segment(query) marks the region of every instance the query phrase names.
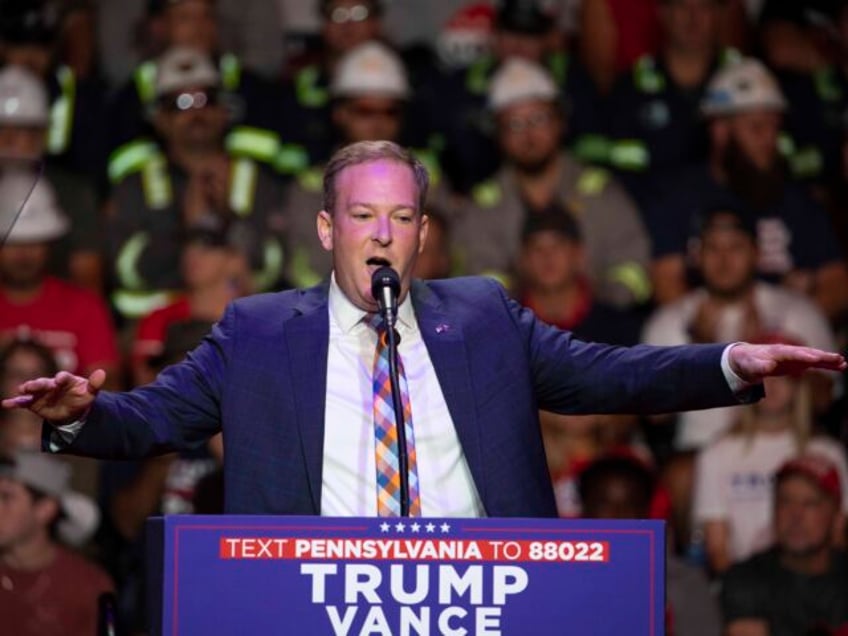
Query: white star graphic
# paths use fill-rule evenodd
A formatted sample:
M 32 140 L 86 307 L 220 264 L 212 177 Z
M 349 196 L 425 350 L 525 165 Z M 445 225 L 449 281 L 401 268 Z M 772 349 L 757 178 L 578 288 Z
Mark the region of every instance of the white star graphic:
M 425 527 L 427 533 L 433 533 L 435 530 L 435 525 L 432 523 L 427 523 Z
M 389 523 L 384 522 L 382 523 L 381 523 L 379 527 L 381 532 L 386 533 L 389 531 L 390 527 Z
M 410 525 L 411 531 L 414 533 L 418 533 L 420 529 L 421 525 L 416 522 Z
M 395 530 L 399 533 L 403 533 L 406 527 L 404 523 L 403 522 L 399 522 L 395 524 Z
M 449 524 L 445 523 L 442 523 L 440 527 L 442 533 L 446 533 L 449 532 L 450 528 Z

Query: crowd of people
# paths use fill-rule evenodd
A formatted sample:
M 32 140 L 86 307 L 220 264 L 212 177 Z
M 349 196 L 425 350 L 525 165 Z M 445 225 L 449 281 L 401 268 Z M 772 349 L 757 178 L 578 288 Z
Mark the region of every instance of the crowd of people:
M 83 375 L 104 368 L 111 389 L 143 385 L 198 344 L 232 300 L 249 294 L 315 285 L 328 277 L 332 263 L 316 232 L 324 166 L 335 149 L 357 141 L 391 140 L 410 148 L 430 171 L 429 234 L 415 276 L 432 279 L 470 274 L 492 276 L 543 320 L 589 340 L 621 345 L 733 342 L 792 343 L 841 352 L 848 336 L 848 4 L 842 0 L 521 0 L 432 2 L 432 11 L 451 15 L 439 31 L 411 42 L 397 36 L 396 25 L 416 18 L 400 0 L 312 0 L 314 31 L 286 30 L 284 1 L 150 0 L 135 14 L 92 0 L 0 0 L 0 395 L 11 395 L 22 380 L 64 370 Z M 667 634 L 744 636 L 848 633 L 848 423 L 843 373 L 813 372 L 766 381 L 766 398 L 758 404 L 656 416 L 540 414 L 559 513 L 564 517 L 666 519 L 669 527 Z M 104 604 L 114 602 L 122 634 L 144 633 L 142 525 L 149 515 L 222 510 L 221 437 L 194 454 L 118 463 L 41 454 L 41 422 L 25 410 L 0 412 L 0 615 L 20 634 L 92 634 Z

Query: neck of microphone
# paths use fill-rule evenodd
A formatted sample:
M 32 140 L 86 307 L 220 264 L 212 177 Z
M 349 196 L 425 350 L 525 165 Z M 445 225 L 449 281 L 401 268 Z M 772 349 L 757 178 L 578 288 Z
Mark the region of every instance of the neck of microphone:
M 400 281 L 398 273 L 392 267 L 384 266 L 376 270 L 372 276 L 372 295 L 378 304 L 379 310 L 384 319 L 389 326 L 394 326 L 397 314 L 398 306 L 398 299 L 400 291 Z

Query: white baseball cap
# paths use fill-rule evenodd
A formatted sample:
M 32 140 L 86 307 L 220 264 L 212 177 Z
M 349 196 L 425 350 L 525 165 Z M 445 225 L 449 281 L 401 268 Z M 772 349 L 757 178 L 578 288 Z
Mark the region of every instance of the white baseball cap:
M 47 126 L 49 119 L 48 100 L 46 90 L 42 81 L 35 75 L 22 67 L 11 65 L 0 70 L 0 124 L 28 126 Z
M 59 537 L 66 543 L 75 547 L 83 544 L 92 536 L 100 521 L 99 509 L 91 498 L 70 489 L 71 469 L 69 465 L 47 454 L 32 450 L 20 450 L 10 458 L 3 458 L 0 462 L 0 475 L 27 486 L 38 492 L 58 500 L 62 511 L 62 515 L 57 526 Z
M 767 110 L 781 112 L 786 111 L 787 103 L 775 78 L 761 61 L 748 57 L 726 65 L 716 72 L 709 83 L 701 103 L 701 112 L 708 117 L 729 115 L 752 110 Z
M 544 68 L 537 64 L 521 58 L 508 58 L 500 67 L 491 78 L 488 93 L 488 105 L 491 110 L 498 111 L 506 107 L 520 102 L 537 99 L 542 100 L 556 100 L 559 96 L 559 91 L 552 77 Z
M 68 231 L 70 224 L 68 219 L 59 208 L 53 188 L 46 179 L 40 178 L 33 188 L 33 180 L 37 177 L 31 172 L 13 170 L 4 172 L 0 178 L 0 232 L 4 233 L 8 231 L 7 243 L 35 243 L 51 241 L 62 236 Z M 0 233 L 0 241 L 4 237 Z
M 173 47 L 161 55 L 158 61 L 155 85 L 155 92 L 157 97 L 189 88 L 211 88 L 220 86 L 220 75 L 211 58 L 207 55 L 194 49 L 186 47 Z
M 333 97 L 351 97 L 371 95 L 400 99 L 409 98 L 411 91 L 405 69 L 400 57 L 387 46 L 379 42 L 371 41 L 362 44 L 347 52 L 339 61 L 330 86 L 330 92 Z

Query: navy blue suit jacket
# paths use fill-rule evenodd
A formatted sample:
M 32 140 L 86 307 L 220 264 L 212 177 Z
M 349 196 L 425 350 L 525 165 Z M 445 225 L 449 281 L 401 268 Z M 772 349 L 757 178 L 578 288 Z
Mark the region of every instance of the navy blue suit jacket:
M 509 299 L 499 285 L 485 278 L 464 278 L 414 283 L 411 292 L 417 319 L 473 478 L 488 516 L 554 516 L 556 512 L 538 424 L 538 408 L 564 413 L 654 413 L 738 404 L 719 367 L 723 345 L 622 348 L 578 341 L 570 334 L 545 325 L 526 309 Z M 327 285 L 308 289 L 247 297 L 233 303 L 205 341 L 183 362 L 165 370 L 153 384 L 125 393 L 100 392 L 82 430 L 67 452 L 110 458 L 129 458 L 199 446 L 222 427 L 224 436 L 226 511 L 233 513 L 314 514 L 320 513 L 329 322 Z

